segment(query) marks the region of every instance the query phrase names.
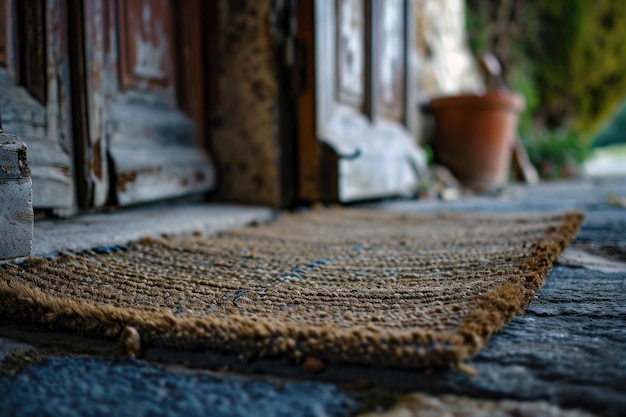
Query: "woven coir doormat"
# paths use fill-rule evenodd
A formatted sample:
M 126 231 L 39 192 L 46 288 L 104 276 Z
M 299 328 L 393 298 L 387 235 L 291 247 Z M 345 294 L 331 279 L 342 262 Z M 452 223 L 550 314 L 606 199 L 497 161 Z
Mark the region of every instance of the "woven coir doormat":
M 56 329 L 117 339 L 132 327 L 139 333 L 142 345 L 220 351 L 250 358 L 267 357 L 316 358 L 329 362 L 417 368 L 459 364 L 485 345 L 489 336 L 500 329 L 531 300 L 560 252 L 575 235 L 583 216 L 574 212 L 536 216 L 487 216 L 444 214 L 400 214 L 337 209 L 285 215 L 271 224 L 234 230 L 212 237 L 181 237 L 162 239 L 144 239 L 127 247 L 62 256 L 52 260 L 35 259 L 20 265 L 0 266 L 0 316 L 44 324 Z

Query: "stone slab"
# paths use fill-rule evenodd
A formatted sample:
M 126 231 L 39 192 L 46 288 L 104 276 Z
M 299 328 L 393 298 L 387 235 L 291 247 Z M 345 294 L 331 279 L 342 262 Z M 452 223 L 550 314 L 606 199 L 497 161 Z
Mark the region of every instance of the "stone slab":
M 2 362 L 6 356 L 18 351 L 25 351 L 33 349 L 33 347 L 27 344 L 21 343 L 8 338 L 0 337 L 0 362 Z
M 2 198 L 0 201 L 0 261 L 15 258 L 23 257 L 29 255 L 31 251 L 33 231 L 32 186 L 30 178 L 13 180 L 0 180 L 0 195 Z
M 16 136 L 12 135 L 0 134 L 0 180 L 28 178 L 30 175 L 26 158 L 27 156 L 27 146 Z
M 437 372 L 421 380 L 417 378 L 413 389 L 436 394 L 448 393 L 483 398 L 513 398 L 528 401 L 544 401 L 564 407 L 581 408 L 607 416 L 620 416 L 626 413 L 626 260 L 626 209 L 611 204 L 607 194 L 626 196 L 626 180 L 617 179 L 545 184 L 535 187 L 512 187 L 502 197 L 473 197 L 451 203 L 432 201 L 411 201 L 368 204 L 368 208 L 392 211 L 450 211 L 503 213 L 552 211 L 574 209 L 585 211 L 586 219 L 578 235 L 528 307 L 500 333 L 493 336 L 488 347 L 480 352 L 470 364 L 479 374 L 473 378 L 451 371 Z
M 447 388 L 459 392 L 478 391 L 482 396 L 511 397 L 522 399 L 545 400 L 565 406 L 586 408 L 608 416 L 617 416 L 626 411 L 626 329 L 623 324 L 626 313 L 626 273 L 605 273 L 578 268 L 556 267 L 550 275 L 544 287 L 538 291 L 536 300 L 530 304 L 523 315 L 517 318 L 499 334 L 491 339 L 490 346 L 477 356 L 473 363 L 479 373 L 476 379 L 441 375 L 442 381 L 447 380 Z
M 476 399 L 467 397 L 449 395 L 439 396 L 431 396 L 423 394 L 411 394 L 403 398 L 388 411 L 384 413 L 374 412 L 361 415 L 358 417 L 425 417 L 444 416 L 491 417 L 495 416 L 500 417 L 540 416 L 551 417 L 593 417 L 593 415 L 579 410 L 565 410 L 544 401 L 526 402 L 507 400 Z
M 26 146 L 17 136 L 0 134 L 0 261 L 29 255 L 31 250 L 33 230 L 32 187 L 26 156 Z
M 33 242 L 33 256 L 44 256 L 66 251 L 76 251 L 90 249 L 99 246 L 122 244 L 148 236 L 159 236 L 164 234 L 183 235 L 198 232 L 205 234 L 211 234 L 232 228 L 244 226 L 252 222 L 263 222 L 271 220 L 276 215 L 276 211 L 268 208 L 252 206 L 206 203 L 179 203 L 136 208 L 107 213 L 88 214 L 66 219 L 45 219 L 36 221 Z
M 40 364 L 29 367 L 18 374 L 0 379 L 0 415 L 39 416 L 43 415 L 84 416 L 167 416 L 171 417 L 232 416 L 292 416 L 315 417 L 347 416 L 356 411 L 357 403 L 354 399 L 338 390 L 334 385 L 321 383 L 253 380 L 222 376 L 218 378 L 206 373 L 189 371 L 181 373 L 133 360 L 112 360 L 88 358 L 50 358 Z

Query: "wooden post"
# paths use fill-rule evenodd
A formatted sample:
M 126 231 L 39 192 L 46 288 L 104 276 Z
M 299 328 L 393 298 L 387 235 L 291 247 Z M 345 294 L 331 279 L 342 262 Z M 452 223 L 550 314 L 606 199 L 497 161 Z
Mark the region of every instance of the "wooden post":
M 3 134 L 1 128 L 1 116 L 0 118 L 0 261 L 27 256 L 31 255 L 33 231 L 32 183 L 27 162 L 27 147 L 17 136 Z

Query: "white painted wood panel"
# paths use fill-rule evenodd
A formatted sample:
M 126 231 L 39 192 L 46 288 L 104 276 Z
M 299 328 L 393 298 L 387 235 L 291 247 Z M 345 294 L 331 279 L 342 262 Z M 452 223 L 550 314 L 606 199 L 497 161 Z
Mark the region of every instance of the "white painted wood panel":
M 315 1 L 315 24 L 316 58 L 315 62 L 317 137 L 332 148 L 339 156 L 337 171 L 337 199 L 344 202 L 398 195 L 411 195 L 417 190 L 421 173 L 425 166 L 425 156 L 416 144 L 414 125 L 409 114 L 418 110 L 408 107 L 411 86 L 404 77 L 410 66 L 406 51 L 413 38 L 409 33 L 412 27 L 406 24 L 405 14 L 410 12 L 410 3 L 404 0 L 370 1 L 370 15 L 351 20 L 347 10 L 354 15 L 356 10 L 366 11 L 351 1 L 337 0 L 334 7 L 331 1 Z M 373 114 L 367 114 L 369 105 L 359 106 L 345 100 L 341 91 L 346 89 L 341 74 L 350 74 L 350 86 L 359 81 L 363 84 L 359 91 L 370 91 L 369 100 L 382 105 L 373 106 Z M 362 62 L 373 67 L 359 69 L 364 75 L 358 77 L 347 56 L 341 50 L 347 36 L 353 44 L 360 41 L 361 47 L 351 46 L 351 50 L 355 51 L 362 47 L 364 55 L 373 55 Z M 362 27 L 365 32 L 369 31 L 369 39 L 377 40 L 367 49 L 367 33 L 356 31 L 355 27 Z M 382 109 L 393 105 L 392 117 L 386 117 Z

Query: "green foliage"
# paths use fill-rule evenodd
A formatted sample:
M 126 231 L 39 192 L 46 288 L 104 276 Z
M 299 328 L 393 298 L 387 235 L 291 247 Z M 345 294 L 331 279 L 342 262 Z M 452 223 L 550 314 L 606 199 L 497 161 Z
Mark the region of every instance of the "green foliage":
M 588 139 L 612 115 L 616 107 L 626 94 L 626 33 L 623 24 L 626 20 L 626 2 L 622 0 L 538 0 L 537 4 L 541 18 L 539 36 L 541 42 L 528 50 L 532 53 L 531 58 L 535 64 L 535 79 L 540 88 L 542 106 L 535 112 L 540 121 L 550 126 L 572 126 Z
M 489 7 L 486 7 L 480 2 L 468 0 L 468 10 L 465 15 L 465 25 L 468 32 L 468 41 L 470 49 L 477 54 L 481 52 L 490 50 L 493 39 L 493 35 L 490 30 L 485 29 L 489 26 L 491 20 Z
M 493 52 L 503 64 L 505 80 L 512 88 L 521 92 L 527 100 L 527 111 L 520 124 L 522 133 L 532 134 L 540 125 L 553 129 L 574 129 L 582 141 L 588 141 L 613 113 L 626 94 L 626 0 L 513 0 L 509 1 L 467 0 L 467 25 L 470 45 L 476 54 L 487 50 Z
M 600 132 L 593 140 L 591 144 L 595 147 L 605 147 L 618 144 L 626 144 L 626 101 L 620 107 L 613 118 Z
M 580 139 L 579 133 L 572 129 L 550 129 L 545 128 L 537 128 L 530 134 L 524 137 L 523 141 L 532 163 L 539 168 L 539 172 L 542 178 L 552 179 L 559 178 L 569 178 L 579 175 L 578 168 L 584 161 L 590 157 L 592 150 L 588 142 Z
M 515 90 L 524 97 L 525 103 L 525 108 L 523 112 L 520 116 L 519 125 L 519 132 L 522 137 L 532 136 L 533 132 L 536 128 L 533 116 L 536 110 L 538 109 L 541 102 L 540 95 L 535 80 L 531 77 L 532 71 L 528 70 L 519 70 L 514 72 L 513 77 L 513 85 L 515 86 Z
M 590 156 L 589 143 L 600 127 L 606 124 L 626 95 L 626 0 L 513 0 L 507 1 L 467 0 L 466 22 L 470 46 L 478 56 L 487 51 L 494 53 L 502 64 L 504 82 L 525 97 L 526 109 L 520 119 L 519 131 L 532 161 L 536 164 L 569 165 L 582 162 Z M 626 103 L 615 122 L 607 126 L 594 142 L 596 146 L 623 141 L 626 130 Z
M 575 130 L 557 129 L 544 129 L 537 130 L 527 137 L 524 142 L 532 162 L 538 164 L 549 161 L 558 165 L 573 162 L 579 164 L 585 161 L 589 156 L 591 152 L 591 148 L 585 141 L 581 140 L 579 135 Z
M 429 166 L 433 163 L 434 157 L 434 153 L 433 149 L 428 145 L 426 144 L 421 146 L 421 148 L 425 154 L 426 160 L 427 165 Z

